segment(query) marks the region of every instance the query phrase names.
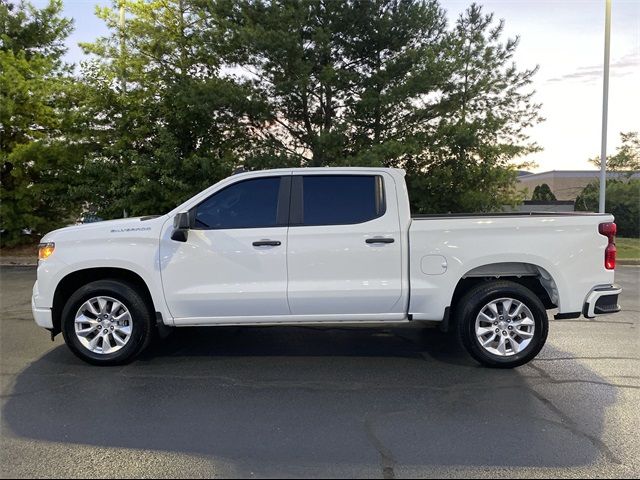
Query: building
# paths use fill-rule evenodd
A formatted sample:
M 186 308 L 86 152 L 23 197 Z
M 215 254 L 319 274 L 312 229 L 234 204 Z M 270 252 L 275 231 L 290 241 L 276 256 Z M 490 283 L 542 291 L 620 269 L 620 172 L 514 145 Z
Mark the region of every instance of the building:
M 546 183 L 554 194 L 558 200 L 569 201 L 574 201 L 581 192 L 588 184 L 599 180 L 600 170 L 554 170 L 540 173 L 519 172 L 518 178 L 519 186 L 528 190 L 527 199 L 531 199 L 535 187 Z M 608 172 L 607 179 L 627 178 L 628 174 Z M 633 173 L 631 178 L 640 178 L 640 172 Z

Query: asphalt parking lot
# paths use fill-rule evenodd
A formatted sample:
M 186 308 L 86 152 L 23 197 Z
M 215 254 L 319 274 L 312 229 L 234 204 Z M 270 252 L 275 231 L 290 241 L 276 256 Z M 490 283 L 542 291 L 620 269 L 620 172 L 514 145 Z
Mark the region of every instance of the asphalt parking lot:
M 207 328 L 182 330 L 152 348 L 139 361 L 125 367 L 93 368 L 75 359 L 58 337 L 54 343 L 33 323 L 29 309 L 30 293 L 36 272 L 29 268 L 0 269 L 1 448 L 0 473 L 4 477 L 28 476 L 101 477 L 409 477 L 493 476 L 510 477 L 640 477 L 640 267 L 619 267 L 616 280 L 625 288 L 622 301 L 625 312 L 597 320 L 552 321 L 548 344 L 535 362 L 514 371 L 489 370 L 476 365 L 446 336 L 435 330 L 415 328 Z

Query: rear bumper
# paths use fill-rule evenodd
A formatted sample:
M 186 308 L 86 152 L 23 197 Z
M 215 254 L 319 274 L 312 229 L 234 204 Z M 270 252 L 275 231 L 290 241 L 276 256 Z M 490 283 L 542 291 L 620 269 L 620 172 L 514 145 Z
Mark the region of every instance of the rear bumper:
M 588 295 L 583 308 L 583 315 L 587 318 L 593 318 L 597 315 L 614 313 L 618 312 L 622 309 L 618 303 L 618 298 L 622 291 L 621 287 L 617 285 L 611 285 L 609 286 L 602 286 L 594 288 Z

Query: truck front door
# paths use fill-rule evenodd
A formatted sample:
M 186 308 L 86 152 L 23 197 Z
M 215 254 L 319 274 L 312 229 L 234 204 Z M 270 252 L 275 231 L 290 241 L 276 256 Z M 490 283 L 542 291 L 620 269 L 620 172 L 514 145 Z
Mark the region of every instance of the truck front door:
M 286 255 L 287 251 L 287 228 L 291 175 L 252 178 L 234 183 L 213 194 L 195 207 L 195 228 L 190 230 L 186 242 L 171 240 L 171 226 L 165 226 L 160 245 L 160 265 L 164 292 L 168 307 L 178 325 L 252 321 L 257 317 L 289 315 L 289 309 L 286 295 L 287 281 Z

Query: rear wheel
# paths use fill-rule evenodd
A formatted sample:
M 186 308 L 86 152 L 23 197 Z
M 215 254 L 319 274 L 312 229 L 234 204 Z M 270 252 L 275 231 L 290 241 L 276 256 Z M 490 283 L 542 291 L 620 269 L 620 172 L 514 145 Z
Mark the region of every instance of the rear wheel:
M 508 281 L 491 281 L 474 287 L 461 298 L 456 308 L 455 318 L 459 337 L 462 343 L 471 356 L 484 365 L 499 368 L 512 368 L 520 366 L 530 361 L 540 352 L 546 341 L 548 333 L 548 320 L 547 313 L 541 301 L 533 292 L 519 284 Z
M 152 315 L 149 307 L 135 288 L 129 284 L 113 280 L 98 280 L 81 287 L 69 298 L 62 312 L 62 332 L 66 343 L 73 353 L 83 360 L 96 365 L 117 365 L 126 363 L 134 359 L 148 344 L 152 335 Z

